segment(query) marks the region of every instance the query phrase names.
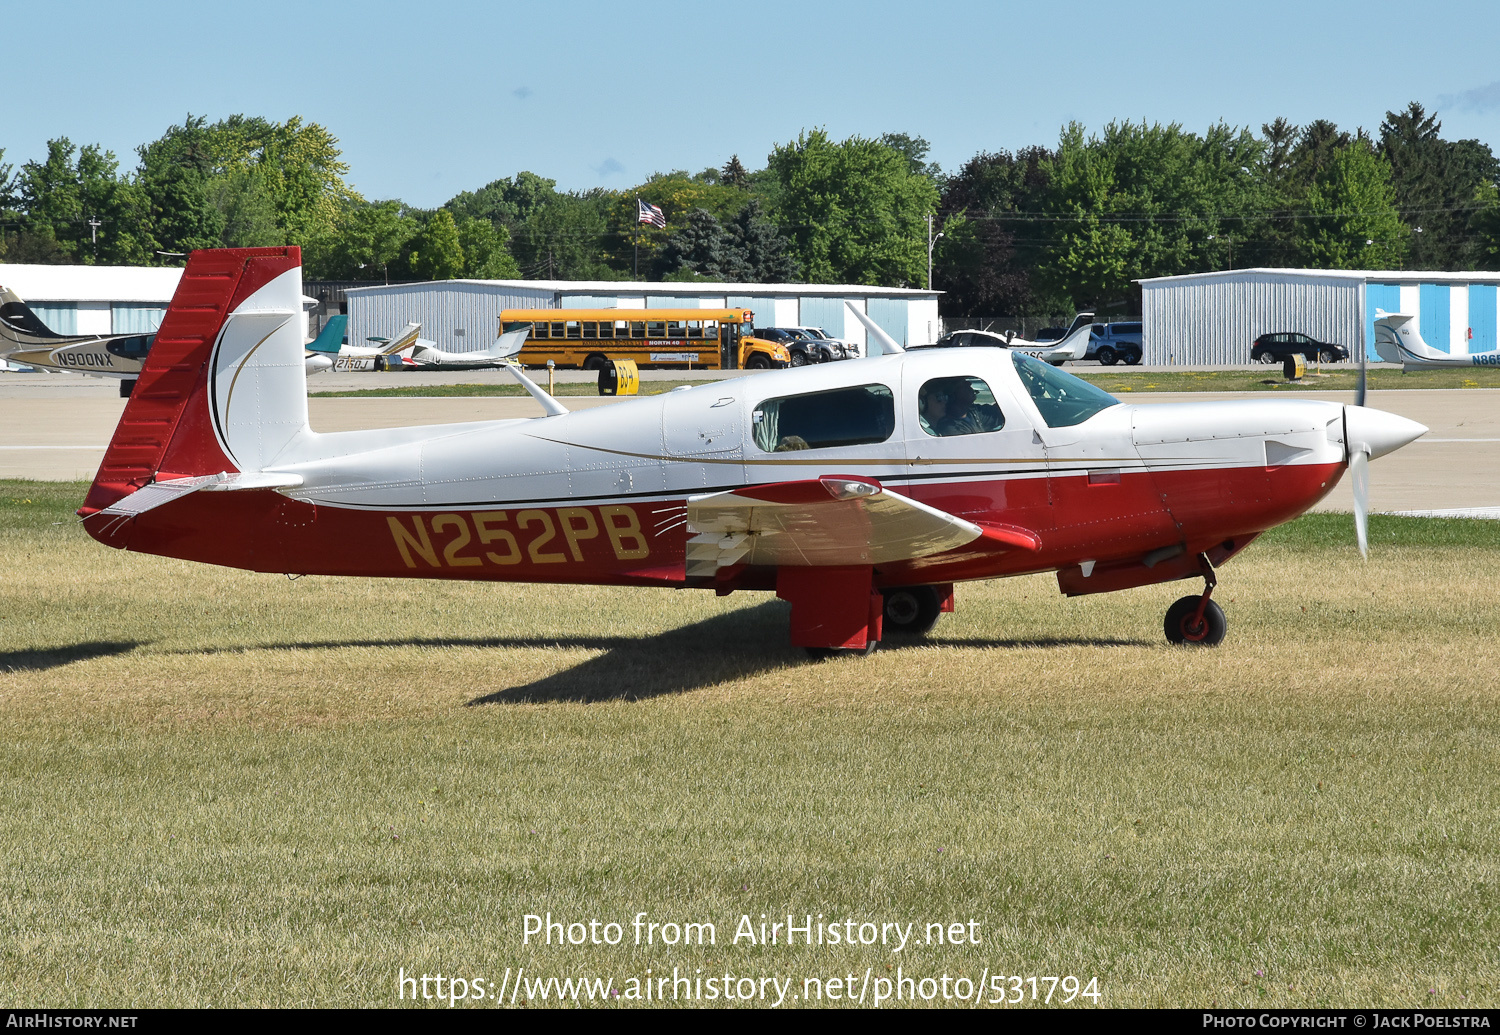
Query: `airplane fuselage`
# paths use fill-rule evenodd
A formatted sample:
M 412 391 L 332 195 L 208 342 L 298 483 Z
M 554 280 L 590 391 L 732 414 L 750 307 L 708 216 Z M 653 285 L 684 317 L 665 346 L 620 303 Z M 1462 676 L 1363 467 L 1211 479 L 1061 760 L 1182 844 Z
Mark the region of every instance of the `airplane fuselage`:
M 301 480 L 294 489 L 199 494 L 97 536 L 112 545 L 261 571 L 552 582 L 724 586 L 726 575 L 690 579 L 683 564 L 690 497 L 835 473 L 863 478 L 979 525 L 1019 530 L 1038 540 L 1035 550 L 996 549 L 989 542 L 879 567 L 877 585 L 944 583 L 1090 565 L 1090 575 L 1074 577 L 1077 592 L 1157 581 L 1201 553 L 1231 555 L 1257 534 L 1304 511 L 1333 488 L 1344 467 L 1342 405 L 1300 400 L 1108 406 L 1074 427 L 1049 427 L 1004 351 L 974 349 L 909 354 L 862 361 L 856 381 L 890 390 L 896 423 L 881 442 L 769 453 L 756 438 L 756 416 L 767 400 L 813 395 L 849 385 L 850 364 L 757 374 L 554 417 L 311 436 L 271 470 Z M 982 378 L 1004 416 L 1004 427 L 988 433 L 941 437 L 924 428 L 916 408 L 922 384 L 957 377 Z M 744 568 L 726 576 L 736 588 L 765 587 L 775 575 Z

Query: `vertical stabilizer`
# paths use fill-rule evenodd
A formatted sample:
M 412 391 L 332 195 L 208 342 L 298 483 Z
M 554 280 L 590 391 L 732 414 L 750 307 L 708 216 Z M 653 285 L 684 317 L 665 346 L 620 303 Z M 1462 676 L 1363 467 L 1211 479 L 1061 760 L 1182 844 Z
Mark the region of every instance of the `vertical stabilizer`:
M 306 388 L 301 329 L 300 248 L 290 247 L 197 251 L 192 254 L 80 514 L 87 517 L 156 480 L 257 470 L 306 426 Z

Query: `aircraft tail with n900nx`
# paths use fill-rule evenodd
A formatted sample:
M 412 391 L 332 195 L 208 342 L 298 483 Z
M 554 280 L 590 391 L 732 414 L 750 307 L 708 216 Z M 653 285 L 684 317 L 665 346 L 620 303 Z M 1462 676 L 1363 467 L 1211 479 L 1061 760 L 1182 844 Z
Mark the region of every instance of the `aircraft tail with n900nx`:
M 296 247 L 194 252 L 80 514 L 91 535 L 109 546 L 265 572 L 686 588 L 772 591 L 790 603 L 791 641 L 816 653 L 871 650 L 885 633 L 923 634 L 953 605 L 959 582 L 1050 571 L 1070 597 L 1200 577 L 1205 586 L 1168 610 L 1164 631 L 1176 643 L 1214 645 L 1224 636 L 1224 614 L 1210 598 L 1218 568 L 1266 529 L 1299 515 L 1328 493 L 1344 472 L 1412 441 L 1427 429 L 1401 417 L 1335 402 L 1280 399 L 1131 406 L 1035 358 L 1000 349 L 902 350 L 866 361 L 770 371 L 571 413 L 512 365 L 545 414 L 536 418 L 330 433 L 309 428 L 300 322 L 300 255 Z

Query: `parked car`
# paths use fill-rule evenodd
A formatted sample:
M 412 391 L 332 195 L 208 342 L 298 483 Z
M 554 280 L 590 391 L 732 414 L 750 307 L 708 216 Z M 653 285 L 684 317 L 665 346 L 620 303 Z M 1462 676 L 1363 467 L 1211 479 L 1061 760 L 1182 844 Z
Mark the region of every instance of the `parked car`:
M 789 327 L 784 329 L 796 332 L 800 332 L 806 337 L 828 342 L 840 350 L 844 359 L 862 358 L 862 351 L 857 343 L 849 342 L 829 336 L 821 327 Z
M 1349 351 L 1340 345 L 1320 341 L 1300 332 L 1275 332 L 1261 335 L 1253 341 L 1251 352 L 1251 361 L 1269 364 L 1281 363 L 1291 356 L 1301 353 L 1308 361 L 1341 362 L 1349 358 Z
M 1093 325 L 1089 347 L 1084 359 L 1095 359 L 1103 365 L 1110 366 L 1122 361 L 1129 366 L 1139 364 L 1143 358 L 1142 335 L 1142 323 L 1137 321 Z
M 823 338 L 806 334 L 805 329 L 796 327 L 754 328 L 754 337 L 786 346 L 790 354 L 790 365 L 795 367 L 844 359 L 846 355 L 841 343 Z

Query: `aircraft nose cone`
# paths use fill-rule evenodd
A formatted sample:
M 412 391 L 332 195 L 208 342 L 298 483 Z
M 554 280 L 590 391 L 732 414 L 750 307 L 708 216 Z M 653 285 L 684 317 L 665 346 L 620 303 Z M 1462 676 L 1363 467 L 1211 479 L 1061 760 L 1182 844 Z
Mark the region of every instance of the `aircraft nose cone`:
M 1371 459 L 1380 457 L 1410 443 L 1426 433 L 1429 429 L 1419 423 L 1397 415 L 1360 406 L 1345 406 L 1345 421 L 1350 449 L 1365 447 Z

